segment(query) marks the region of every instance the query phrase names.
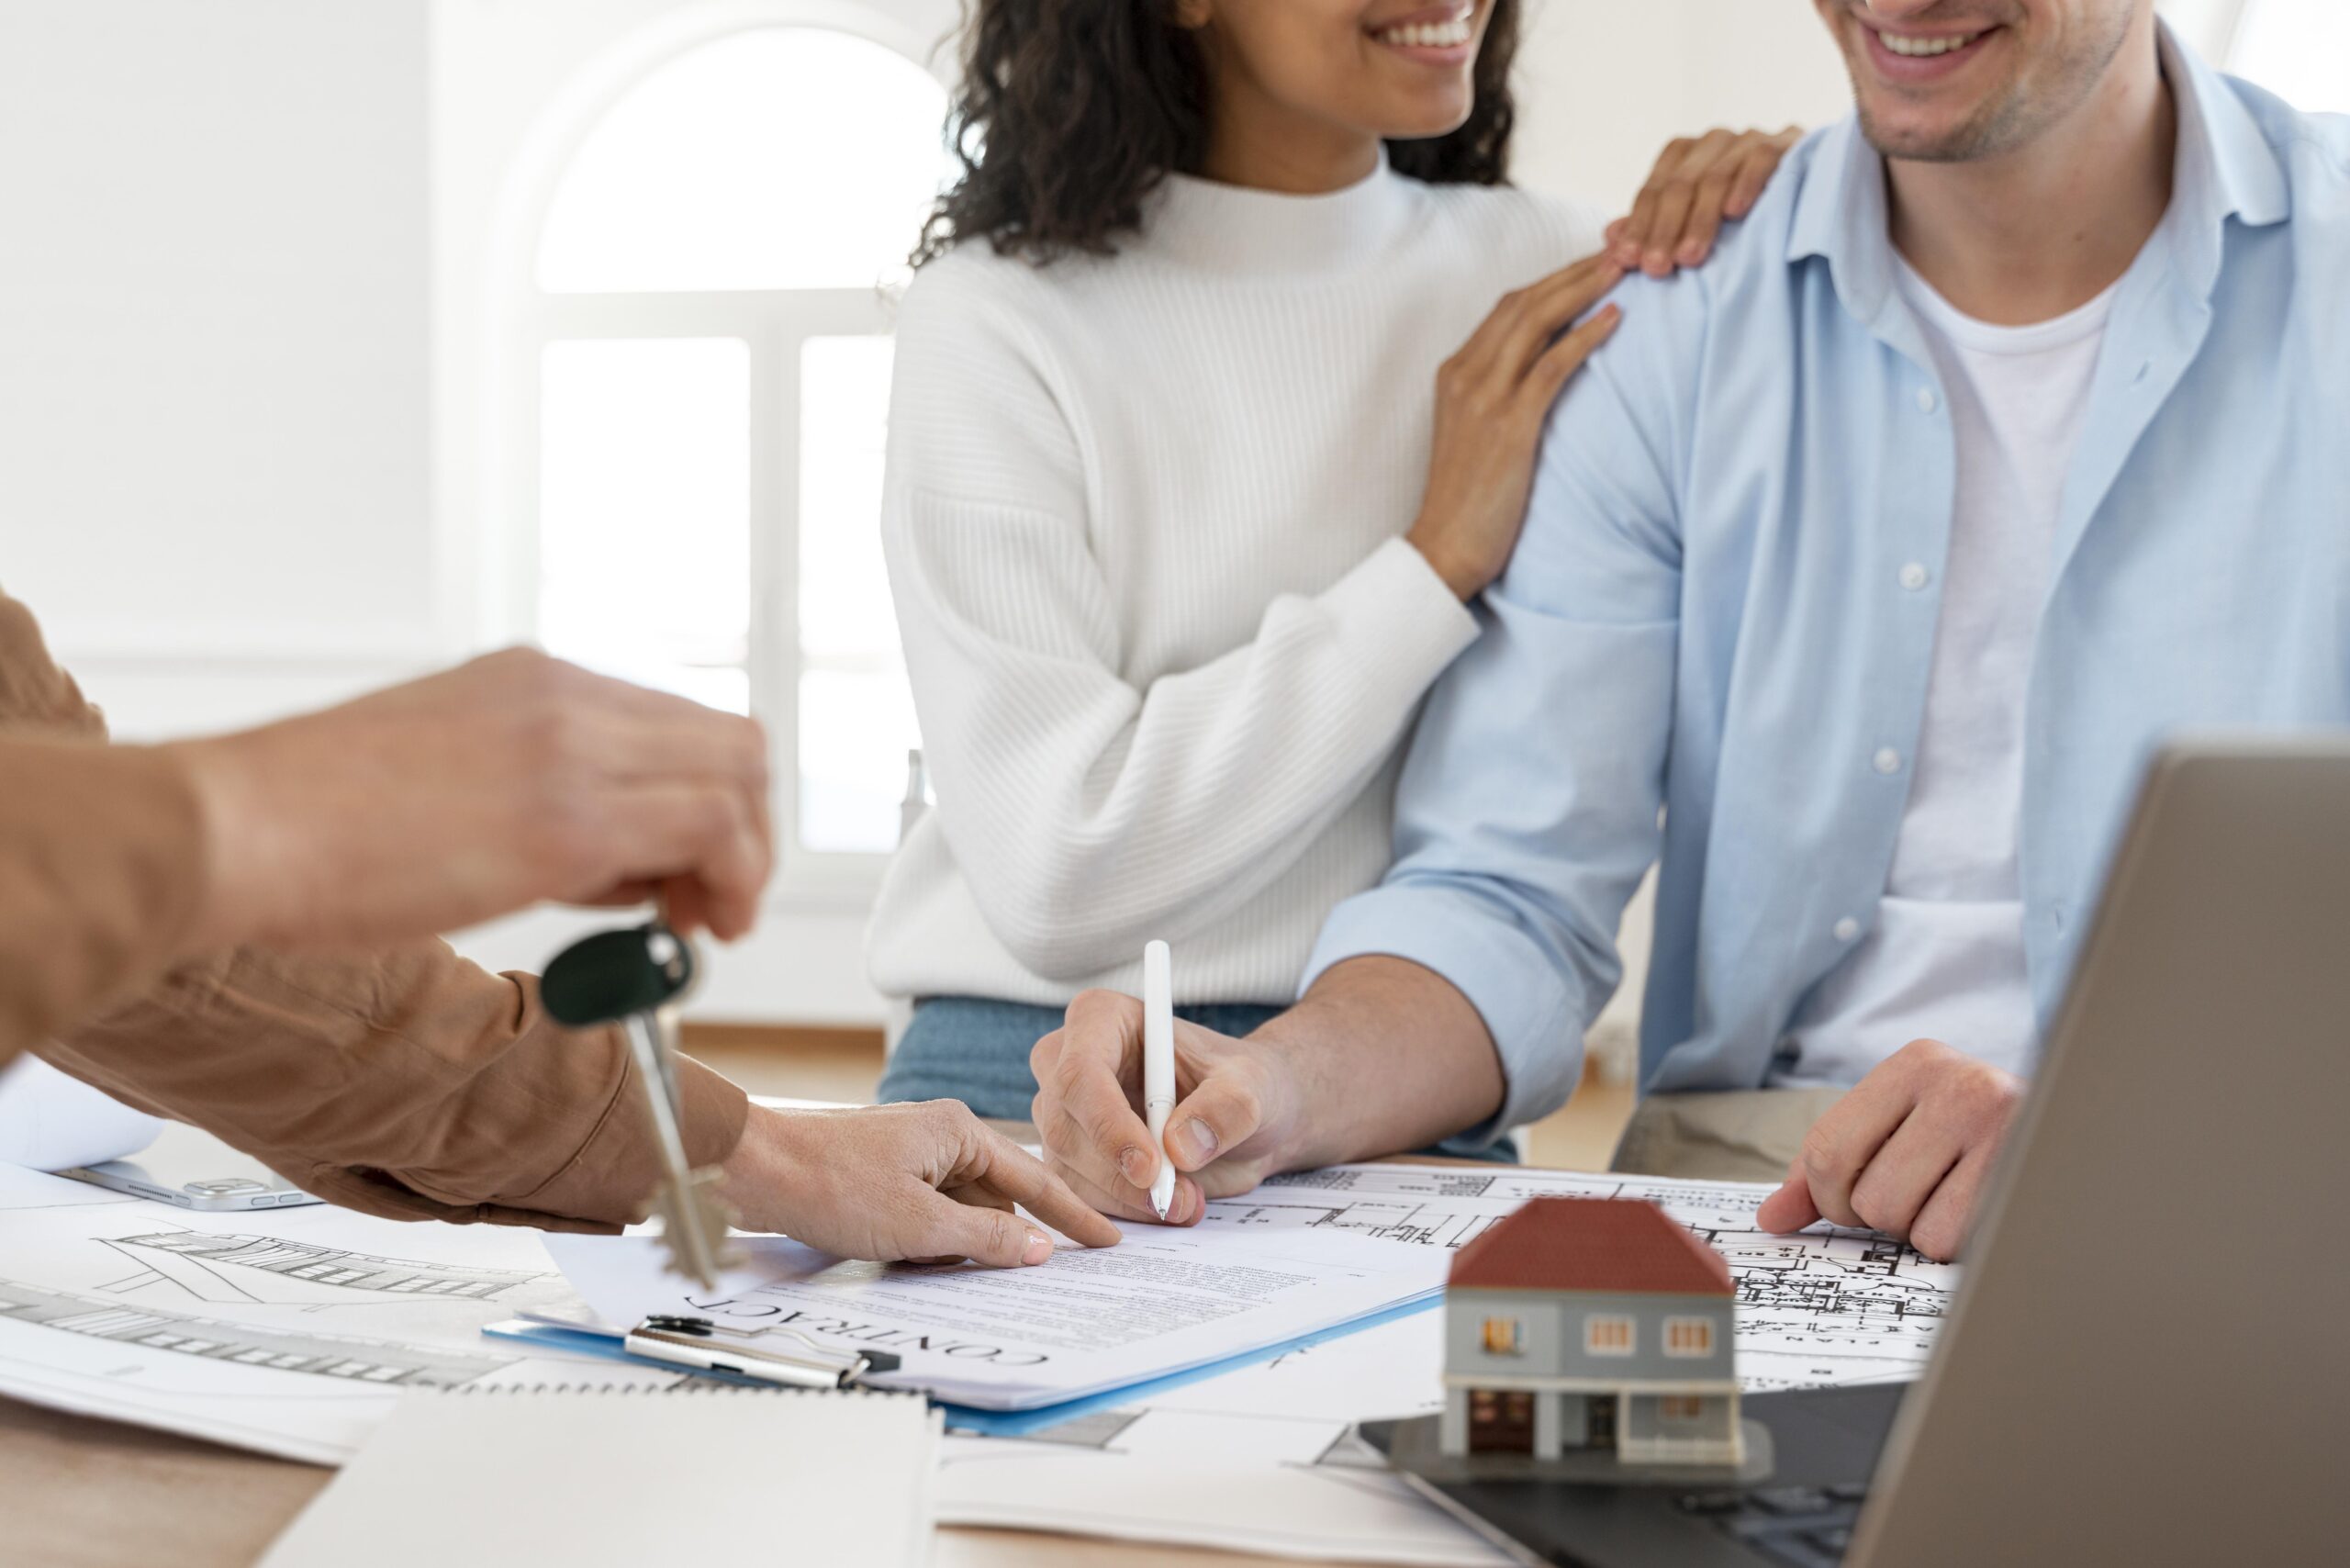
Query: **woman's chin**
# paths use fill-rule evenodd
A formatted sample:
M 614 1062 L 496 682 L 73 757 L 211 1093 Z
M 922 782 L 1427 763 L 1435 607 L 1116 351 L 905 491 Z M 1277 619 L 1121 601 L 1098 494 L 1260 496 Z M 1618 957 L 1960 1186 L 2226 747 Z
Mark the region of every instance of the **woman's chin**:
M 1449 136 L 1467 122 L 1474 105 L 1473 87 L 1465 81 L 1459 84 L 1428 84 L 1410 93 L 1386 92 L 1358 122 L 1373 126 L 1382 140 L 1403 141 L 1430 140 Z

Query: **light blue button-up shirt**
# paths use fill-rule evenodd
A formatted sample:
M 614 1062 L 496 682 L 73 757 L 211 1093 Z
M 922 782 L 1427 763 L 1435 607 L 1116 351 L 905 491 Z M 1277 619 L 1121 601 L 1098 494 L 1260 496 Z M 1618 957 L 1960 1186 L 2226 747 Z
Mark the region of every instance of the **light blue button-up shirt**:
M 1651 1091 L 1755 1088 L 1805 993 L 1866 934 L 1887 879 L 1921 726 L 1954 493 L 1953 428 L 1930 353 L 1894 282 L 1882 162 L 1850 121 L 1808 138 L 1712 263 L 1668 281 L 1627 284 L 1624 325 L 1562 397 L 1547 436 L 1522 543 L 1482 610 L 1485 632 L 1432 693 L 1398 790 L 1395 863 L 1383 883 L 1333 912 L 1306 977 L 1355 955 L 1400 955 L 1446 976 L 1483 1014 L 1510 1080 L 1500 1128 L 1555 1109 L 1579 1078 L 1582 1036 L 1621 978 L 1613 935 L 1639 876 L 1662 855 L 1658 920 L 1642 1029 L 1643 1081 Z M 2029 972 L 2044 1031 L 2149 748 L 2179 727 L 2350 723 L 2350 120 L 2306 115 L 2203 65 L 2165 31 L 2162 49 L 2180 121 L 2171 207 L 2119 288 L 2063 506 L 2028 688 L 2019 853 Z

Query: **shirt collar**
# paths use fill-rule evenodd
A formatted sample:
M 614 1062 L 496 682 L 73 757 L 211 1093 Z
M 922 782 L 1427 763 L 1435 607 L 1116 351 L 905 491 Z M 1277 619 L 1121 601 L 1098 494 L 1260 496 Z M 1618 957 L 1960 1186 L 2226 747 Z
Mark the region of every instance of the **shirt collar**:
M 1225 273 L 1289 274 L 1330 272 L 1371 263 L 1414 220 L 1418 183 L 1391 169 L 1382 146 L 1374 171 L 1355 184 L 1327 194 L 1301 196 L 1232 185 L 1186 174 L 1169 174 L 1148 198 L 1142 228 L 1142 243 L 1154 252 L 1190 264 Z
M 2227 221 L 2232 217 L 2255 227 L 2282 222 L 2291 214 L 2288 189 L 2279 159 L 2252 112 L 2226 80 L 2180 41 L 2168 23 L 2158 21 L 2158 48 L 2177 110 L 2177 140 L 2171 205 L 2152 242 L 2169 246 L 2181 277 L 2207 299 L 2219 278 Z M 1861 133 L 1852 116 L 1825 131 L 1798 197 L 1786 253 L 1790 264 L 1816 255 L 1827 259 L 1844 305 L 1856 319 L 1874 328 L 1895 300 L 1884 161 Z

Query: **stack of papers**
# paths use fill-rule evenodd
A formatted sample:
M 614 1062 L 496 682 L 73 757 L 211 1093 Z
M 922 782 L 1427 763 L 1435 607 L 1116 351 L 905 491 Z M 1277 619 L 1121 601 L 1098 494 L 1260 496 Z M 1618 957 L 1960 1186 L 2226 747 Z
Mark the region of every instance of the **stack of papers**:
M 895 1383 L 936 1386 L 957 1402 L 946 1439 L 936 1491 L 940 1522 L 1014 1526 L 1357 1561 L 1467 1567 L 1493 1553 L 1346 1441 L 1351 1422 L 1431 1412 L 1441 1402 L 1441 1316 L 1431 1308 L 1453 1251 L 1528 1198 L 1551 1194 L 1650 1198 L 1722 1253 L 1737 1282 L 1739 1372 L 1750 1390 L 1901 1378 L 1921 1370 L 1959 1275 L 1879 1235 L 1819 1228 L 1791 1238 L 1762 1233 L 1752 1216 L 1769 1185 L 1679 1182 L 1500 1167 L 1345 1166 L 1274 1179 L 1246 1197 L 1215 1202 L 1192 1230 L 1137 1226 L 1122 1247 L 1013 1272 L 845 1265 L 778 1238 L 755 1238 L 759 1265 L 709 1296 L 662 1273 L 646 1241 L 551 1237 L 504 1227 L 392 1223 L 323 1206 L 229 1215 L 196 1214 L 44 1175 L 0 1168 L 0 1394 L 325 1463 L 348 1459 L 410 1388 L 682 1383 L 678 1371 L 565 1354 L 483 1332 L 519 1316 L 633 1322 L 653 1312 L 689 1313 L 828 1349 L 890 1350 L 905 1359 Z
M 1443 1249 L 1397 1248 L 1359 1230 L 1233 1221 L 1184 1229 L 1134 1224 L 1117 1248 L 1093 1250 L 1066 1243 L 1042 1266 L 1014 1270 L 843 1262 L 779 1238 L 741 1238 L 748 1260 L 709 1293 L 664 1271 L 665 1251 L 649 1237 L 549 1236 L 549 1252 L 602 1324 L 617 1329 L 655 1314 L 696 1315 L 746 1340 L 795 1337 L 826 1351 L 880 1350 L 900 1356 L 900 1369 L 867 1379 L 875 1387 L 917 1389 L 950 1405 L 979 1412 L 1064 1411 L 1074 1403 L 1294 1346 L 1312 1338 L 1431 1304 L 1441 1292 L 1449 1255 Z

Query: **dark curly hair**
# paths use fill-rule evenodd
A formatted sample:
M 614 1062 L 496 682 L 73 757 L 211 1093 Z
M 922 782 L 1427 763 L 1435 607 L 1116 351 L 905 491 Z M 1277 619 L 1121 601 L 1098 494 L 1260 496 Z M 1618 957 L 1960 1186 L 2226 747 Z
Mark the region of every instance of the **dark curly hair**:
M 1113 254 L 1115 236 L 1139 227 L 1144 199 L 1169 172 L 1196 173 L 1208 151 L 1207 80 L 1197 39 L 1173 19 L 1175 0 L 972 0 L 962 60 L 962 85 L 948 115 L 947 130 L 963 171 L 928 217 L 911 260 L 917 267 L 970 239 L 985 237 L 998 252 L 1041 263 L 1070 252 Z M 1466 122 L 1444 137 L 1388 142 L 1389 163 L 1398 172 L 1431 183 L 1503 185 L 1515 112 L 1508 79 L 1518 39 L 1518 0 L 1494 0 L 1474 73 L 1473 105 Z

